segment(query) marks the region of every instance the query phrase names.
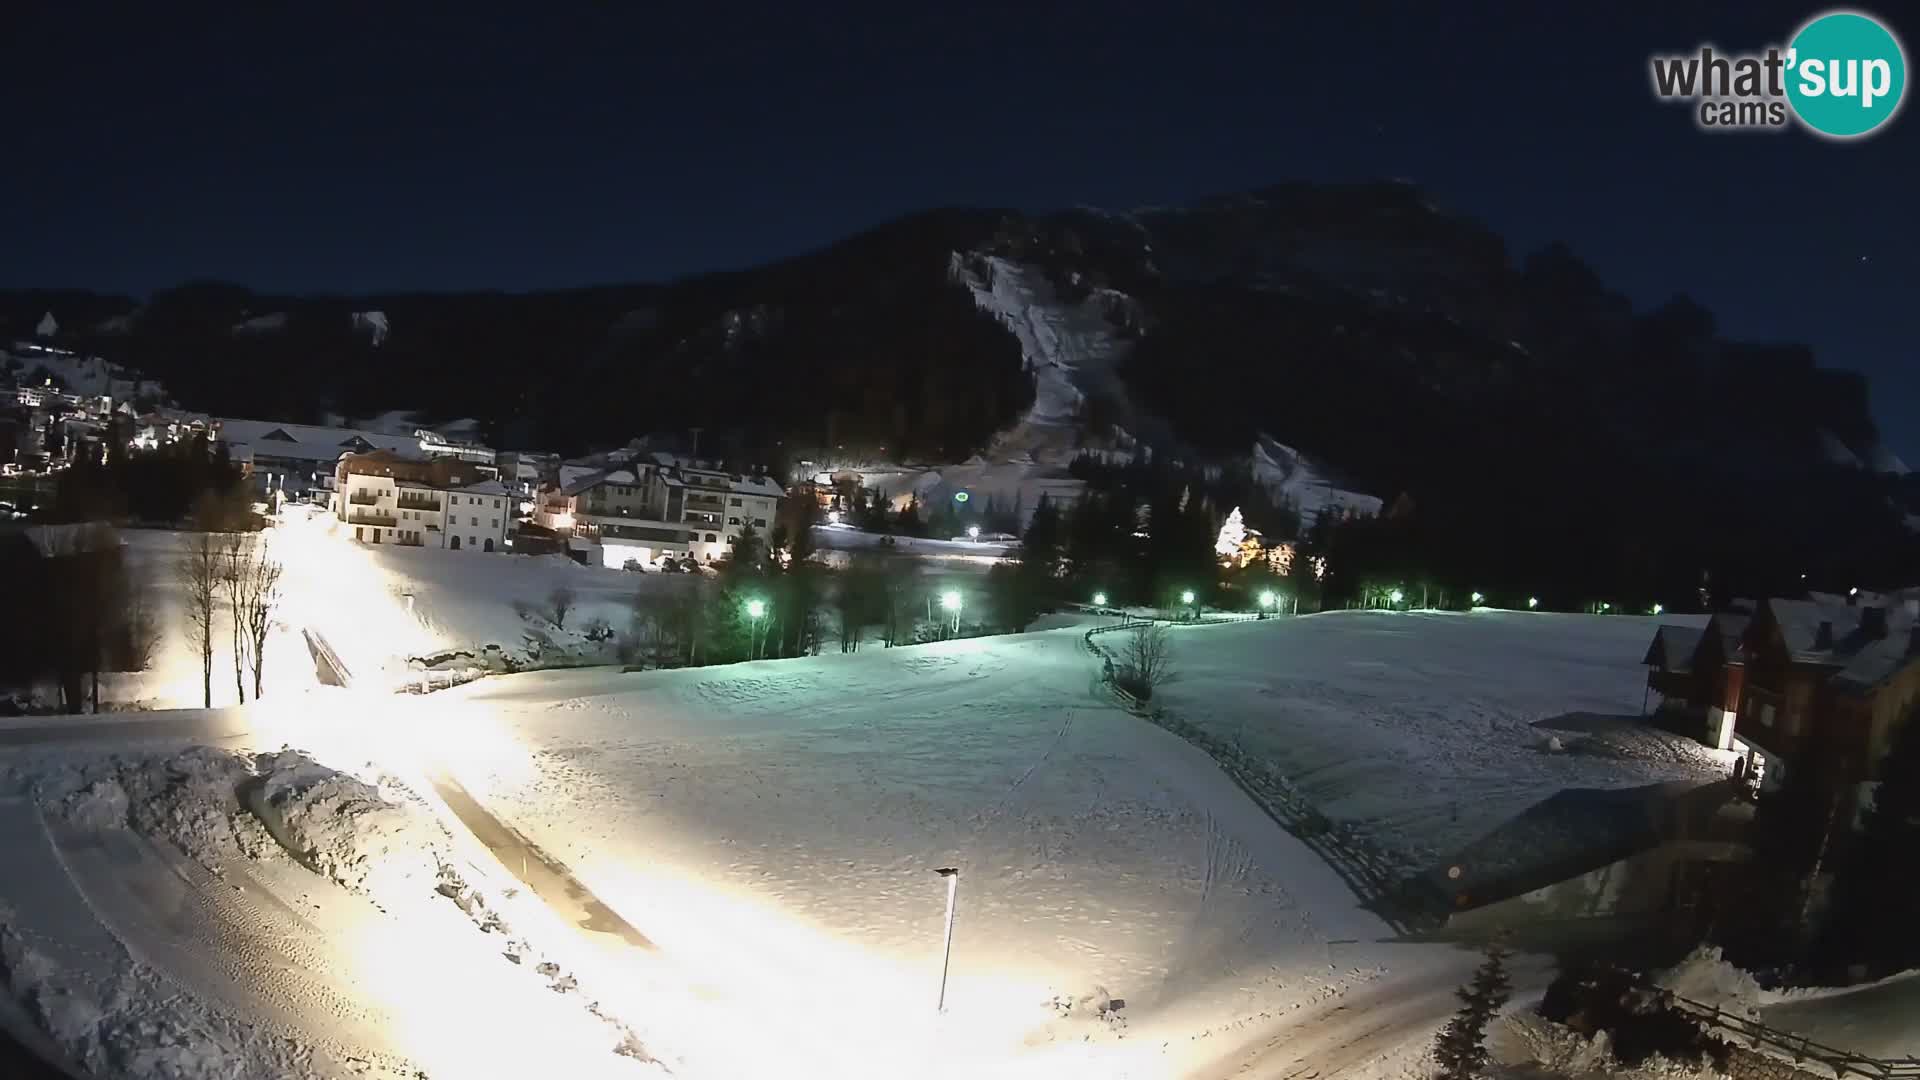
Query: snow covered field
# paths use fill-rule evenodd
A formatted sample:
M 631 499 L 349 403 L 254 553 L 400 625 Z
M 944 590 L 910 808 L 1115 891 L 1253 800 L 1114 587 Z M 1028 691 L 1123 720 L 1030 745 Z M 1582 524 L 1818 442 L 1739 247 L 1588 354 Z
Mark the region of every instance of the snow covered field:
M 742 1008 L 769 1001 L 831 1075 L 1006 1075 L 1160 1076 L 1212 1071 L 1253 1050 L 1246 1039 L 1295 1012 L 1408 965 L 1470 963 L 1447 948 L 1376 944 L 1387 931 L 1313 854 L 1277 828 L 1195 749 L 1115 708 L 1093 691 L 1094 663 L 1075 629 L 830 657 L 631 675 L 548 671 L 470 685 L 425 701 L 460 752 L 451 766 L 465 786 L 671 954 L 730 989 Z M 949 1013 L 934 1016 L 944 892 L 935 867 L 962 870 Z
M 499 1062 L 557 1075 L 1055 1076 L 1410 1075 L 1476 957 L 1445 945 L 1395 943 L 1326 864 L 1262 813 L 1200 750 L 1116 707 L 1096 686 L 1098 663 L 1073 626 L 1023 635 L 682 671 L 550 670 L 495 678 L 424 697 L 326 689 L 276 695 L 244 710 L 152 714 L 55 732 L 92 740 L 79 747 L 43 746 L 30 726 L 0 731 L 1 826 L 27 874 L 0 881 L 9 986 L 42 1031 L 75 1056 L 117 1061 L 157 1040 L 189 1076 L 263 1073 L 489 1075 Z M 1428 844 L 1559 782 L 1617 784 L 1693 770 L 1694 764 L 1544 753 L 1529 721 L 1571 710 L 1632 711 L 1643 621 L 1477 613 L 1471 616 L 1335 615 L 1177 631 L 1182 680 L 1162 693 L 1186 717 L 1270 742 L 1328 810 Z M 511 601 L 556 578 L 611 608 L 645 577 L 525 560 L 358 548 L 315 535 L 316 559 L 363 560 L 355 575 L 319 575 L 295 594 L 294 619 L 328 626 L 339 650 L 392 658 L 395 642 L 512 615 Z M 961 870 L 948 1011 L 936 1014 L 944 888 L 934 869 Z M 1460 820 L 1434 807 L 1451 785 L 1468 792 Z M 161 1074 L 145 1057 L 108 1075 Z M 415 592 L 414 615 L 393 597 L 397 583 Z M 175 756 L 196 741 L 221 749 Z
M 1604 739 L 1539 729 L 1533 723 L 1574 712 L 1634 716 L 1640 712 L 1646 672 L 1640 665 L 1656 619 L 1479 610 L 1472 613 L 1345 612 L 1211 627 L 1173 628 L 1177 676 L 1155 699 L 1179 717 L 1276 764 L 1321 813 L 1356 827 L 1409 866 L 1424 868 L 1561 788 L 1618 788 L 1666 781 L 1718 779 L 1730 768 L 1731 757 L 1635 723 Z M 1565 750 L 1547 749 L 1556 734 Z
M 663 591 L 685 586 L 687 579 L 676 575 L 646 575 L 582 566 L 561 556 L 534 557 L 357 544 L 339 535 L 330 517 L 293 507 L 262 537 L 286 568 L 281 603 L 267 653 L 268 695 L 302 692 L 318 684 L 306 632 L 318 633 L 361 686 L 391 687 L 418 676 L 418 668 L 519 668 L 612 662 L 612 648 L 586 631 L 597 621 L 622 631 L 630 624 L 633 598 L 644 590 Z M 163 530 L 125 530 L 121 534 L 131 565 L 153 588 L 161 639 L 148 671 L 106 676 L 102 694 L 116 708 L 195 708 L 203 706 L 200 657 L 187 638 L 177 564 L 190 534 Z M 213 706 L 236 703 L 225 608 L 216 615 Z M 574 605 L 561 628 L 552 624 L 549 597 L 561 587 L 573 593 Z

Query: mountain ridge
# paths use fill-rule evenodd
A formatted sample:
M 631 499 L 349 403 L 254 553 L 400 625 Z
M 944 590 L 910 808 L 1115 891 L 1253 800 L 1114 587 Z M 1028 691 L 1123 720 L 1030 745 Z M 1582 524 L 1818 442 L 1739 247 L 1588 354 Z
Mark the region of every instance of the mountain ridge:
M 1870 416 L 1865 378 L 1816 364 L 1810 348 L 1726 340 L 1707 311 L 1683 297 L 1641 312 L 1561 244 L 1514 259 L 1497 233 L 1471 218 L 1442 211 L 1413 184 L 1278 184 L 1174 207 L 1028 212 L 952 207 L 912 214 L 768 265 L 668 282 L 518 293 L 401 293 L 293 298 L 200 282 L 135 301 L 84 293 L 0 293 L 0 331 L 23 336 L 51 309 L 68 344 L 138 368 L 202 411 L 297 420 L 418 408 L 431 417 L 479 416 L 496 444 L 578 450 L 650 431 L 704 428 L 703 445 L 745 461 L 850 459 L 948 465 L 980 459 L 1064 467 L 1078 455 L 1142 455 L 1251 469 L 1263 439 L 1352 479 L 1359 490 L 1446 517 L 1520 510 L 1577 521 L 1598 505 L 1667 521 L 1692 555 L 1787 491 L 1795 503 L 1786 548 L 1802 559 L 1830 521 L 1879 539 L 1915 502 Z M 359 315 L 382 314 L 378 335 Z

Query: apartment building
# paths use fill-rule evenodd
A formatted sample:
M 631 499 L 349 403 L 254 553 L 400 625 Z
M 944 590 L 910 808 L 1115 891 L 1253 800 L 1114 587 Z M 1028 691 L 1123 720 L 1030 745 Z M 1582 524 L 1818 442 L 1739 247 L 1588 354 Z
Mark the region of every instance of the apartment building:
M 389 451 L 344 454 L 337 462 L 332 506 L 336 519 L 351 529 L 354 540 L 365 543 L 439 548 L 454 551 L 496 552 L 506 550 L 513 513 L 511 496 L 493 466 L 454 458 L 418 460 Z
M 664 559 L 691 559 L 704 563 L 723 559 L 741 533 L 751 529 L 764 537 L 771 528 L 783 488 L 768 477 L 730 473 L 709 463 L 659 453 L 637 457 L 623 465 L 583 475 L 543 488 L 536 498 L 534 523 L 574 540 L 577 546 L 597 547 L 600 561 L 608 567 L 652 567 Z

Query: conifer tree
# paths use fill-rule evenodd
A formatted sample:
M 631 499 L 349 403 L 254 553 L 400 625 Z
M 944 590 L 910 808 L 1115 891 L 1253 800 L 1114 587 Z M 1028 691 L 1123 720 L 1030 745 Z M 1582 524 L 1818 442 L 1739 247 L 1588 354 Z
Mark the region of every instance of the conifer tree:
M 1469 983 L 1455 992 L 1462 1006 L 1437 1037 L 1434 1052 L 1441 1080 L 1470 1080 L 1480 1075 L 1490 1058 L 1484 1043 L 1487 1023 L 1497 1015 L 1510 997 L 1511 986 L 1505 967 L 1505 952 L 1497 943 L 1487 948 L 1484 960 Z

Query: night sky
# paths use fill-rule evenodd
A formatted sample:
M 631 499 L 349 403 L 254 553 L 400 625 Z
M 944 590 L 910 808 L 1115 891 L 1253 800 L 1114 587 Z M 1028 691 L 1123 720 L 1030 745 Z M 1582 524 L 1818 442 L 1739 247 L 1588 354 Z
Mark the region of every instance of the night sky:
M 1920 372 L 1915 372 L 1920 117 L 1911 108 L 1870 140 L 1840 145 L 1797 132 L 1709 136 L 1649 92 L 1647 54 L 1780 43 L 1821 5 L 1527 5 L 1520 16 L 1460 5 L 1335 3 L 1283 14 L 1284 4 L 1145 9 L 1112 4 L 786 5 L 666 14 L 634 5 L 530 5 L 538 19 L 397 15 L 378 6 L 302 5 L 305 16 L 235 7 L 219 17 L 176 16 L 171 5 L 27 4 L 0 17 L 0 88 L 7 153 L 0 174 L 0 287 L 75 286 L 139 294 L 194 278 L 219 278 L 278 292 L 538 287 L 660 279 L 791 255 L 908 211 L 955 204 L 1048 208 L 1164 204 L 1286 180 L 1414 179 L 1446 207 L 1488 221 L 1518 255 L 1560 238 L 1643 307 L 1684 290 L 1715 311 L 1728 335 L 1812 343 L 1825 363 L 1869 373 L 1881 427 L 1896 450 L 1920 466 Z M 1893 21 L 1913 58 L 1920 25 L 1903 5 L 1866 8 Z

